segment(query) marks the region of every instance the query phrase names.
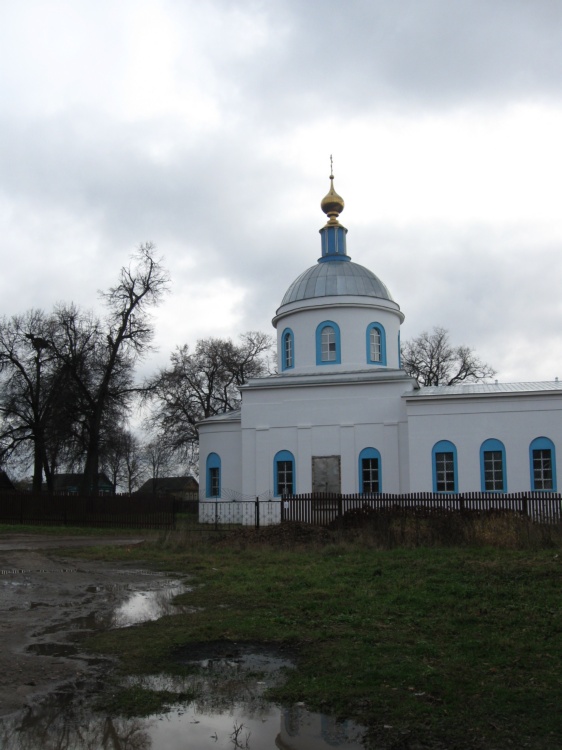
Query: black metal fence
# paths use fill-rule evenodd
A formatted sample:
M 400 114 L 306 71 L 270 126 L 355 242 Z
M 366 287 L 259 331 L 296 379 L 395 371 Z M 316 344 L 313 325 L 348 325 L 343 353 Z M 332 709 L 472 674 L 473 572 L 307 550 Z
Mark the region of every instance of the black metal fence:
M 304 494 L 285 497 L 277 500 L 233 501 L 208 500 L 199 502 L 198 519 L 200 523 L 211 524 L 216 527 L 239 524 L 259 526 L 292 521 L 309 524 L 326 526 L 349 513 L 363 509 L 391 511 L 408 515 L 440 513 L 447 512 L 461 514 L 517 513 L 535 522 L 554 524 L 562 521 L 562 494 L 548 492 L 518 493 L 507 494 L 475 492 L 460 494 L 418 493 L 400 494 Z
M 0 523 L 25 525 L 73 526 L 80 527 L 159 529 L 169 529 L 175 527 L 178 508 L 173 498 L 164 496 L 123 495 L 82 496 L 70 494 L 56 494 L 17 492 L 4 491 L 0 493 Z
M 282 500 L 280 513 L 282 521 L 296 521 L 320 525 L 326 525 L 350 512 L 365 508 L 376 510 L 389 510 L 409 514 L 419 513 L 428 514 L 446 511 L 457 513 L 483 514 L 492 512 L 516 513 L 542 523 L 559 523 L 562 519 L 562 494 L 547 492 L 513 493 L 509 494 L 472 492 L 459 494 L 421 493 L 397 494 L 304 494 L 287 497 Z

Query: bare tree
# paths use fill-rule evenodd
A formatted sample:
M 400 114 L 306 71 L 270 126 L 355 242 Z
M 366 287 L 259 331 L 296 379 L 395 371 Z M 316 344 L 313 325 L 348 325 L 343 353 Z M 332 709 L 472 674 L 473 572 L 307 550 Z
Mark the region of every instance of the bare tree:
M 133 258 L 133 263 L 121 269 L 117 284 L 102 295 L 108 311 L 105 321 L 101 321 L 88 314 L 81 313 L 75 306 L 61 306 L 57 311 L 59 334 L 54 343 L 56 353 L 71 375 L 80 405 L 85 454 L 82 492 L 97 494 L 101 438 L 107 417 L 114 419 L 124 416 L 133 394 L 139 390 L 133 382 L 134 364 L 149 351 L 153 335 L 153 327 L 150 318 L 150 308 L 159 303 L 168 288 L 169 276 L 155 255 L 155 247 L 150 243 L 141 246 Z
M 52 476 L 60 446 L 69 439 L 70 427 L 61 408 L 61 395 L 65 389 L 67 372 L 55 355 L 52 345 L 56 327 L 56 322 L 53 317 L 39 310 L 30 310 L 26 314 L 0 320 L 0 415 L 2 419 L 0 430 L 0 455 L 2 459 L 14 456 L 25 462 L 31 459 L 33 464 L 33 491 L 41 491 L 44 471 L 48 487 L 52 490 Z M 65 406 L 71 401 L 68 397 Z
M 133 492 L 139 485 L 140 478 L 146 473 L 143 461 L 142 449 L 138 438 L 129 430 L 121 426 L 111 425 L 109 432 L 102 441 L 101 452 L 101 462 L 103 469 L 111 480 L 115 488 L 120 487 L 129 493 Z
M 140 486 L 143 474 L 143 468 L 141 450 L 141 445 L 139 439 L 130 431 L 124 432 L 124 450 L 125 470 L 124 470 L 127 492 L 131 493 Z
M 436 326 L 431 333 L 424 332 L 417 337 L 403 344 L 401 348 L 401 358 L 402 368 L 410 375 L 416 378 L 422 386 L 450 385 L 464 381 L 473 382 L 489 379 L 497 373 L 491 366 L 481 360 L 469 346 L 454 346 L 450 344 L 448 330 Z
M 198 341 L 194 353 L 185 345 L 177 348 L 171 355 L 171 367 L 160 371 L 147 385 L 146 393 L 153 406 L 149 422 L 164 442 L 180 455 L 184 456 L 198 441 L 197 423 L 207 417 L 236 409 L 240 404 L 240 386 L 244 385 L 250 378 L 264 375 L 267 371 L 267 363 L 264 357 L 271 347 L 271 337 L 259 332 L 250 332 L 240 336 L 240 343 L 236 344 L 228 339 L 211 338 Z
M 158 480 L 166 476 L 175 468 L 174 463 L 173 452 L 169 446 L 162 440 L 156 436 L 142 447 L 141 452 L 141 459 L 144 465 L 144 475 L 148 478 L 152 480 L 152 490 L 155 494 L 158 486 Z

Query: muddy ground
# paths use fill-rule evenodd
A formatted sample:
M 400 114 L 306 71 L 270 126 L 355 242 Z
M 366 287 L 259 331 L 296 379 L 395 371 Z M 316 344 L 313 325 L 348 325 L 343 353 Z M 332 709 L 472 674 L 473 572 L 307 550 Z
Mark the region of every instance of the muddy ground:
M 111 626 L 118 604 L 135 588 L 139 590 L 154 584 L 155 573 L 98 562 L 86 562 L 64 557 L 64 548 L 106 544 L 139 544 L 143 539 L 89 538 L 10 535 L 0 535 L 0 717 L 18 710 L 61 684 L 80 680 L 97 665 L 85 655 L 80 653 L 73 641 L 77 633 Z

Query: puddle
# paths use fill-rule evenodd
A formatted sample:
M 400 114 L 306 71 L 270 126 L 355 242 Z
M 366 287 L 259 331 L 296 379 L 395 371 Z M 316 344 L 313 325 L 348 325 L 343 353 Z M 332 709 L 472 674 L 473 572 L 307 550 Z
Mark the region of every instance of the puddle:
M 130 719 L 90 713 L 85 700 L 77 700 L 68 694 L 63 694 L 42 705 L 0 722 L 0 746 L 4 750 L 27 750 L 43 747 L 48 736 L 48 747 L 63 747 L 75 750 L 108 747 L 126 750 L 185 750 L 189 747 L 199 750 L 236 750 L 262 750 L 278 748 L 282 750 L 328 750 L 335 747 L 341 750 L 365 750 L 362 743 L 363 729 L 350 722 L 338 722 L 329 717 L 308 712 L 300 704 L 284 710 L 267 704 L 249 710 L 247 704 L 235 703 L 225 712 L 204 711 L 194 702 L 161 715 Z
M 177 694 L 177 703 L 168 711 L 143 718 L 123 718 L 92 711 L 94 694 L 104 685 L 78 684 L 56 693 L 18 713 L 0 720 L 0 747 L 4 750 L 30 750 L 45 746 L 45 737 L 49 737 L 49 747 L 63 747 L 75 750 L 109 747 L 125 750 L 184 750 L 189 747 L 199 750 L 328 750 L 333 747 L 342 750 L 364 750 L 364 729 L 350 721 L 340 722 L 329 716 L 308 712 L 302 703 L 283 709 L 267 702 L 263 697 L 266 689 L 284 678 L 284 670 L 293 668 L 290 649 L 263 644 L 220 642 L 192 644 L 176 652 L 176 660 L 195 673 L 180 677 L 162 674 L 128 678 L 123 684 L 167 693 L 172 705 Z M 185 703 L 182 697 L 193 692 L 194 687 L 200 697 L 196 701 Z M 72 650 L 68 647 L 67 655 L 72 657 Z
M 175 660 L 180 664 L 200 667 L 203 674 L 228 674 L 229 672 L 260 673 L 264 675 L 280 675 L 283 669 L 293 668 L 295 655 L 292 649 L 280 645 L 226 641 L 212 641 L 210 642 L 194 642 L 186 645 L 176 651 Z
M 184 605 L 177 605 L 173 603 L 175 597 L 190 590 L 189 587 L 179 582 L 172 582 L 168 581 L 152 590 L 144 590 L 131 593 L 120 605 L 116 607 L 110 619 L 110 626 L 119 628 L 126 627 L 148 621 L 156 620 L 166 615 L 193 612 L 194 608 Z
M 114 602 L 114 606 L 104 610 L 94 611 L 77 617 L 67 618 L 38 630 L 33 635 L 33 642 L 27 646 L 26 651 L 39 656 L 78 660 L 90 666 L 106 662 L 106 660 L 89 656 L 83 653 L 76 644 L 81 634 L 109 628 L 122 628 L 161 618 L 166 615 L 193 611 L 192 607 L 173 604 L 175 597 L 190 590 L 188 586 L 176 580 L 158 579 L 142 586 L 129 584 L 113 584 L 106 586 L 88 586 L 85 593 L 101 595 Z M 28 607 L 33 610 L 49 604 L 42 602 L 30 602 Z
M 103 661 L 80 652 L 81 634 L 110 627 L 124 628 L 171 614 L 193 612 L 193 607 L 173 604 L 177 596 L 191 589 L 180 580 L 165 579 L 162 575 L 128 570 L 117 581 L 81 584 L 88 572 L 63 569 L 55 572 L 71 575 L 51 578 L 51 588 L 34 586 L 30 597 L 29 571 L 10 569 L 0 582 L 1 609 L 8 612 L 14 604 L 19 611 L 42 610 L 37 614 L 43 619 L 28 643 L 27 651 L 40 658 L 57 657 L 76 664 L 75 681 L 30 704 L 23 710 L 0 719 L 0 749 L 5 750 L 34 750 L 45 747 L 91 750 L 95 748 L 118 748 L 124 750 L 184 750 L 188 747 L 200 750 L 274 750 L 327 750 L 335 747 L 344 750 L 360 750 L 363 730 L 350 722 L 337 722 L 332 718 L 307 712 L 302 704 L 283 709 L 266 702 L 265 691 L 284 677 L 285 670 L 292 668 L 294 654 L 288 649 L 271 647 L 266 644 L 220 642 L 191 644 L 178 650 L 174 658 L 189 674 L 180 678 L 161 674 L 129 679 L 126 683 L 155 691 L 166 691 L 172 705 L 177 694 L 177 701 L 168 712 L 143 718 L 121 718 L 93 711 L 96 693 L 103 688 Z M 198 701 L 185 703 L 185 695 L 199 695 Z

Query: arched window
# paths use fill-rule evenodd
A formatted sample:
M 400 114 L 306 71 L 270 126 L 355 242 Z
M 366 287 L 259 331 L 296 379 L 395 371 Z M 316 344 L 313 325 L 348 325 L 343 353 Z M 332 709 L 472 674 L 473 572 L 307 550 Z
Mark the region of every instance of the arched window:
M 279 497 L 295 494 L 295 466 L 294 457 L 292 453 L 286 450 L 282 450 L 277 453 L 274 458 L 274 496 Z
M 482 492 L 507 492 L 505 448 L 502 442 L 496 439 L 488 439 L 481 444 L 480 451 L 481 487 Z
M 206 497 L 219 498 L 221 493 L 221 460 L 218 454 L 214 453 L 210 453 L 207 457 L 206 462 Z
M 282 370 L 290 369 L 294 367 L 294 336 L 291 329 L 288 328 L 283 331 L 281 342 L 282 340 Z
M 379 451 L 370 447 L 362 450 L 359 455 L 359 491 L 362 493 L 377 493 L 382 492 L 381 459 Z
M 433 446 L 432 453 L 433 483 L 433 492 L 448 492 L 455 493 L 458 491 L 457 468 L 457 453 L 455 445 L 446 439 L 438 442 Z
M 533 440 L 530 445 L 530 462 L 531 490 L 536 491 L 556 491 L 557 486 L 556 475 L 556 464 L 555 447 L 552 441 L 545 437 L 540 437 Z
M 386 365 L 386 337 L 384 327 L 378 323 L 372 323 L 367 327 L 366 336 L 367 358 L 367 363 L 371 364 Z
M 337 364 L 341 363 L 340 333 L 338 325 L 331 321 L 326 321 L 318 325 L 316 332 L 316 365 Z

